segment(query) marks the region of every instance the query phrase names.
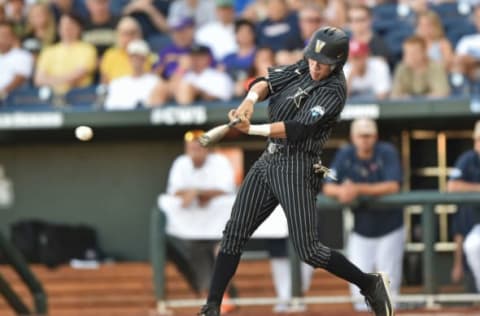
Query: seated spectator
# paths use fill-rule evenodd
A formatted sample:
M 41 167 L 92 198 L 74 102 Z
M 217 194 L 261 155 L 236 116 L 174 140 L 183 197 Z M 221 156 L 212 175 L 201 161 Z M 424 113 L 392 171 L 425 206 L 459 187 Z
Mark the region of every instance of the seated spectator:
M 170 29 L 171 31 L 172 43 L 168 45 L 160 50 L 158 62 L 154 66 L 157 73 L 159 73 L 164 78 L 168 80 L 173 76 L 178 69 L 179 64 L 182 57 L 188 56 L 189 53 L 194 41 L 194 22 L 192 18 L 187 17 L 180 20 L 179 21 L 169 20 Z
M 268 68 L 275 65 L 275 55 L 272 49 L 268 47 L 260 47 L 256 52 L 254 62 L 248 73 L 247 78 L 236 83 L 241 84 L 242 91 L 246 91 L 253 80 L 258 77 L 267 77 L 268 73 Z
M 323 26 L 324 22 L 322 15 L 322 9 L 319 5 L 313 4 L 306 4 L 300 9 L 299 14 L 299 27 L 301 32 L 301 36 L 305 46 L 307 45 L 311 37 L 316 30 Z M 283 65 L 292 64 L 303 58 L 303 48 L 295 47 L 298 39 L 294 39 L 294 43 L 287 43 L 285 49 L 277 52 L 276 57 L 276 64 Z
M 190 50 L 193 44 L 194 32 L 194 22 L 192 18 L 186 17 L 179 21 L 169 20 L 171 27 L 171 35 L 173 42 L 162 49 L 159 53 L 159 59 L 154 67 L 156 72 L 164 79 L 159 81 L 156 86 L 152 95 L 152 102 L 156 105 L 162 105 L 173 98 L 186 71 L 188 71 L 191 63 Z
M 217 21 L 207 23 L 199 28 L 198 29 L 195 35 L 195 43 L 209 47 L 216 61 L 220 61 L 227 55 L 233 53 L 237 50 L 237 45 L 235 40 L 234 23 L 235 19 L 234 2 L 233 0 L 216 0 L 216 9 Z
M 300 48 L 300 49 L 304 47 L 304 43 L 301 38 L 298 23 L 298 18 L 296 13 L 289 12 L 286 0 L 268 0 L 268 5 L 267 18 L 263 21 L 259 23 L 257 31 L 258 41 L 259 46 L 266 47 L 270 47 L 275 52 L 285 49 L 288 45 L 290 49 Z
M 131 0 L 129 4 L 125 6 L 123 13 L 125 15 L 129 15 L 135 18 L 141 26 L 143 35 L 146 40 L 148 40 L 159 33 L 167 33 L 168 31 L 167 16 L 171 1 L 157 0 Z
M 477 5 L 474 10 L 473 14 L 474 22 L 477 32 L 476 34 L 468 35 L 463 36 L 458 43 L 455 50 L 454 64 L 452 68 L 452 72 L 457 72 L 467 77 L 472 81 L 480 81 L 480 5 Z
M 25 0 L 8 0 L 6 2 L 5 13 L 6 11 L 7 20 L 13 25 L 16 35 L 20 38 L 25 34 L 26 22 L 26 17 L 25 13 L 27 12 L 26 7 Z
M 115 44 L 115 31 L 119 18 L 112 16 L 110 9 L 110 0 L 86 0 L 86 5 L 88 12 L 88 17 L 85 22 L 82 35 L 82 40 L 95 46 L 97 50 L 97 54 L 100 58 L 106 50 L 111 46 Z
M 116 36 L 116 46 L 109 48 L 104 54 L 101 60 L 100 66 L 101 80 L 102 83 L 109 83 L 110 81 L 124 76 L 131 75 L 133 71 L 127 52 L 127 47 L 130 42 L 142 38 L 141 28 L 137 21 L 131 17 L 127 16 L 122 18 L 117 25 Z M 149 71 L 152 66 L 153 58 L 148 58 L 145 63 L 144 67 L 145 71 Z
M 14 27 L 11 23 L 3 22 L 0 25 L 0 100 L 4 99 L 8 94 L 25 83 L 31 77 L 33 66 L 33 59 L 30 53 L 24 50 L 17 48 L 16 46 L 18 39 L 14 31 Z
M 90 44 L 81 41 L 80 38 L 82 27 L 81 21 L 77 15 L 69 13 L 62 15 L 59 25 L 60 42 L 42 50 L 38 59 L 35 77 L 35 84 L 38 86 L 49 86 L 54 89 L 55 94 L 60 95 L 64 94 L 73 88 L 81 87 L 85 87 L 92 84 L 93 76 L 97 62 L 97 56 L 95 47 Z
M 408 98 L 420 96 L 437 98 L 449 96 L 450 89 L 446 70 L 441 65 L 429 59 L 427 53 L 427 49 L 425 41 L 421 38 L 417 36 L 412 36 L 403 43 L 403 58 L 402 62 L 398 64 L 394 74 L 392 93 L 392 98 Z
M 393 145 L 378 141 L 378 135 L 376 123 L 369 119 L 360 118 L 353 121 L 351 125 L 350 133 L 352 144 L 340 149 L 336 154 L 331 166 L 331 172 L 338 178 L 334 180 L 329 178 L 323 188 L 324 194 L 332 197 L 344 204 L 349 204 L 361 196 L 378 197 L 399 192 L 402 179 L 401 167 L 399 154 Z M 394 298 L 399 294 L 402 277 L 402 264 L 405 241 L 405 233 L 403 225 L 403 213 L 402 208 L 370 209 L 360 205 L 352 209 L 354 216 L 354 226 L 348 242 L 348 258 L 363 271 L 367 272 L 384 271 L 390 278 L 391 292 Z M 361 296 L 359 288 L 351 284 L 351 295 L 358 300 Z M 354 303 L 355 310 L 366 310 L 366 305 L 361 303 Z
M 201 27 L 209 23 L 217 20 L 215 9 L 215 0 L 201 0 L 197 1 L 183 0 L 175 0 L 171 5 L 168 15 L 168 20 L 178 21 L 183 19 L 187 17 L 192 18 L 196 27 Z
M 153 90 L 159 79 L 156 75 L 146 72 L 144 66 L 150 54 L 148 44 L 142 40 L 138 39 L 130 42 L 127 47 L 127 51 L 131 65 L 133 71 L 131 75 L 118 78 L 111 81 L 108 87 L 108 92 L 104 107 L 108 110 L 132 110 L 140 106 L 149 106 L 152 104 L 150 98 Z
M 432 60 L 443 65 L 446 70 L 450 69 L 451 64 L 453 57 L 453 52 L 452 45 L 446 37 L 444 31 L 440 18 L 434 11 L 426 11 L 418 14 L 417 21 L 416 34 L 426 41 L 428 57 Z
M 175 96 L 176 102 L 182 105 L 187 105 L 192 103 L 197 100 L 208 101 L 218 100 L 227 101 L 233 96 L 233 82 L 227 74 L 212 67 L 213 60 L 209 47 L 198 45 L 194 45 L 191 50 L 190 54 L 191 62 L 191 68 L 182 79 L 177 90 L 175 92 Z
M 22 40 L 22 46 L 26 49 L 32 52 L 38 53 L 44 48 L 53 44 L 58 39 L 56 29 L 56 25 L 54 17 L 47 4 L 41 3 L 34 3 L 29 8 L 27 18 L 26 33 Z
M 372 13 L 370 8 L 364 5 L 354 5 L 348 9 L 348 19 L 351 32 L 351 39 L 359 42 L 368 43 L 370 50 L 370 55 L 382 57 L 392 66 L 394 62 L 387 46 L 383 40 L 379 35 L 374 33 L 372 26 Z
M 234 81 L 243 80 L 247 77 L 249 69 L 252 67 L 255 57 L 256 48 L 255 31 L 255 25 L 249 21 L 244 19 L 240 19 L 235 22 L 235 37 L 238 48 L 237 52 L 228 55 L 221 61 L 221 66 L 231 77 Z M 244 93 L 234 94 L 238 96 Z
M 347 90 L 349 98 L 351 99 L 377 99 L 379 100 L 387 98 L 391 89 L 391 79 L 388 65 L 383 58 L 375 57 L 370 56 L 368 44 L 360 42 L 351 39 L 349 47 L 349 57 L 348 61 L 344 67 L 344 70 L 347 81 Z
M 458 158 L 456 162 L 448 183 L 448 192 L 470 192 L 477 195 L 480 191 L 480 121 L 477 121 L 474 128 L 473 137 L 474 144 L 473 149 L 464 153 Z M 480 210 L 478 206 L 472 207 L 464 205 L 461 210 L 463 212 L 468 212 L 471 216 L 469 224 L 468 231 L 464 230 L 459 239 L 457 236 L 457 252 L 455 262 L 456 273 L 453 273 L 453 277 L 460 280 L 463 268 L 462 259 L 462 252 L 464 252 L 468 265 L 471 268 L 474 279 L 477 292 L 480 292 L 480 266 L 479 262 L 480 246 Z

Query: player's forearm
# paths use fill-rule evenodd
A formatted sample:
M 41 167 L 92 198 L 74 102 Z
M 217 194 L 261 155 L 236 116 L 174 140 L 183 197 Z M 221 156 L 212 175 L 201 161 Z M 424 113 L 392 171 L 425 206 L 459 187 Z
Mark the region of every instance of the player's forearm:
M 358 195 L 365 196 L 381 196 L 396 193 L 400 190 L 400 186 L 398 182 L 394 181 L 385 181 L 387 182 L 373 183 L 355 183 L 358 191 Z
M 339 197 L 341 186 L 335 183 L 327 183 L 323 185 L 323 194 L 330 197 L 335 198 Z
M 450 192 L 480 192 L 480 183 L 474 183 L 468 182 L 461 180 L 450 180 L 447 185 L 447 190 Z
M 198 197 L 202 199 L 210 199 L 214 198 L 218 196 L 225 195 L 226 193 L 225 191 L 217 189 L 212 189 L 208 190 L 200 190 L 198 193 Z

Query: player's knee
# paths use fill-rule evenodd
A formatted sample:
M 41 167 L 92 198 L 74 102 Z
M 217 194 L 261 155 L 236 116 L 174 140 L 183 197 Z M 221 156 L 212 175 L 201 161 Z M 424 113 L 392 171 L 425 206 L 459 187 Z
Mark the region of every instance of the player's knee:
M 243 252 L 244 247 L 250 236 L 245 228 L 240 222 L 232 220 L 228 220 L 227 224 L 223 233 L 223 238 L 221 244 L 221 251 L 231 254 L 239 254 Z
M 317 245 L 312 245 L 308 247 L 303 247 L 297 248 L 297 252 L 299 256 L 300 260 L 316 268 L 323 268 L 327 265 L 329 257 L 330 252 L 329 248 L 320 244 L 315 244 Z

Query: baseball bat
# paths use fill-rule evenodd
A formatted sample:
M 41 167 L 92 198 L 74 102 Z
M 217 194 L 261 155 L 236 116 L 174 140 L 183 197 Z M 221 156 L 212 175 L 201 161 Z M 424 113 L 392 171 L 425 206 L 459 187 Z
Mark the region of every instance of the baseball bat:
M 199 138 L 199 141 L 201 145 L 205 147 L 216 143 L 222 139 L 228 132 L 230 128 L 241 122 L 241 118 L 237 118 L 226 124 L 224 124 L 213 128 L 208 131 Z

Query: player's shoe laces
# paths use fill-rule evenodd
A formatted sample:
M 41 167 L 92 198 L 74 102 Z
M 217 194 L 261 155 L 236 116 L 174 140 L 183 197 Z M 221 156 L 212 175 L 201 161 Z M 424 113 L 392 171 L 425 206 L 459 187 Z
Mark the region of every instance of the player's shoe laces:
M 200 311 L 197 315 L 198 316 L 219 316 L 220 314 L 220 307 L 216 304 L 210 303 L 206 303 L 208 304 L 203 305 Z
M 365 300 L 367 304 L 372 310 L 376 316 L 394 316 L 394 311 L 392 305 L 389 289 L 389 282 L 387 276 L 381 273 L 373 273 L 372 275 L 375 279 L 373 286 L 369 289 L 361 292 L 361 294 L 365 296 Z

